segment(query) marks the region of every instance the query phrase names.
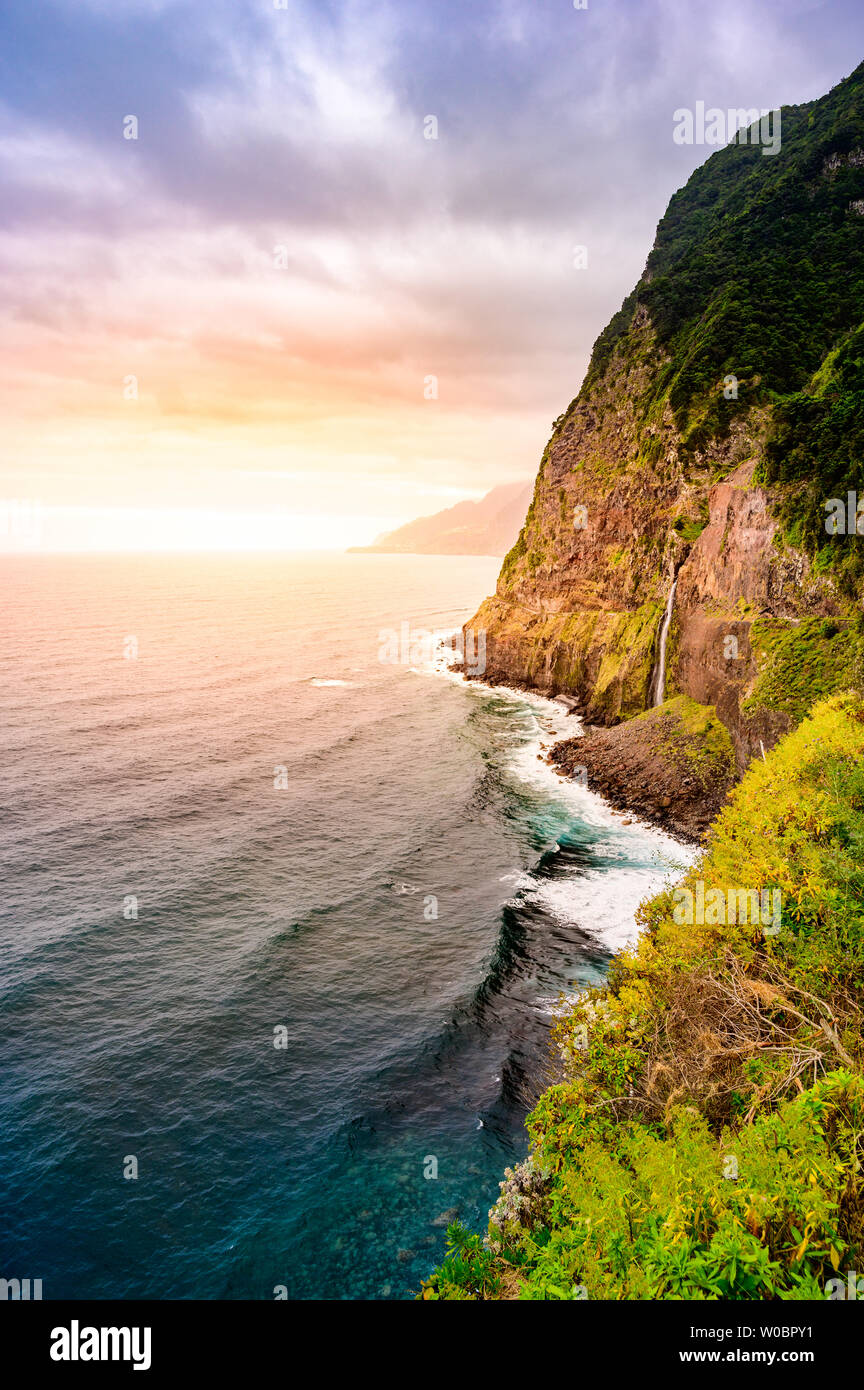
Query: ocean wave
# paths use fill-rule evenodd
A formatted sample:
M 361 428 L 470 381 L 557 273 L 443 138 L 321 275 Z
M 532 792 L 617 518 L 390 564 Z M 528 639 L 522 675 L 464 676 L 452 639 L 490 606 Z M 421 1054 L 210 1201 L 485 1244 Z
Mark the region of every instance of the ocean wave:
M 565 923 L 577 925 L 611 951 L 617 952 L 631 945 L 638 935 L 636 912 L 641 902 L 661 889 L 668 873 L 659 865 L 653 870 L 641 868 L 584 870 L 577 875 L 537 880 L 522 890 L 527 900 L 539 906 L 552 917 Z
M 558 739 L 580 736 L 582 720 L 551 698 L 515 688 L 465 680 L 458 668 L 450 667 L 439 674 L 458 683 L 476 698 L 488 703 L 503 700 L 521 707 L 528 717 L 522 725 L 522 736 L 501 752 L 504 775 L 536 798 L 538 825 L 549 835 L 536 864 L 520 877 L 510 907 L 518 911 L 520 904 L 547 915 L 551 920 L 578 928 L 611 953 L 628 947 L 639 934 L 635 916 L 640 903 L 680 877 L 698 855 L 698 850 L 655 826 L 615 810 L 598 793 L 564 777 L 546 760 L 545 753 Z

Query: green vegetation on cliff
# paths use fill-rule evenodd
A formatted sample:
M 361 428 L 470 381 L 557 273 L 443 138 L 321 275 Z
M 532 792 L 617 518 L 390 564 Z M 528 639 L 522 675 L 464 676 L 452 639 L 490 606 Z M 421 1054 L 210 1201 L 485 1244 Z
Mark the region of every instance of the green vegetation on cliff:
M 864 159 L 864 63 L 819 101 L 782 109 L 782 146 L 778 154 L 765 155 L 760 144 L 732 144 L 716 152 L 672 199 L 660 224 L 643 280 L 597 341 L 586 386 L 597 379 L 640 308 L 646 309 L 668 359 L 662 371 L 653 376 L 646 404 L 668 396 L 682 433 L 690 445 L 702 445 L 726 427 L 731 415 L 761 400 L 801 392 L 845 334 L 859 328 L 864 292 L 864 221 L 860 205 Z M 727 400 L 718 388 L 727 374 L 736 376 L 740 387 L 738 400 Z M 844 389 L 860 393 L 862 383 L 856 376 Z
M 825 502 L 864 485 L 864 206 L 864 68 L 864 63 L 820 101 L 782 109 L 782 152 L 766 157 L 759 145 L 731 145 L 714 154 L 670 201 L 642 280 L 596 343 L 584 390 L 597 382 L 640 309 L 647 312 L 667 361 L 652 377 L 641 408 L 654 417 L 668 399 L 680 431 L 682 451 L 711 451 L 712 442 L 725 435 L 733 418 L 762 403 L 771 408 L 768 438 L 755 480 L 777 485 L 775 502 L 789 544 L 813 554 L 825 548 L 826 569 L 836 570 L 842 589 L 853 594 L 864 575 L 864 538 L 831 547 L 824 528 Z M 720 388 L 728 375 L 738 382 L 737 398 L 728 399 Z M 683 532 L 689 540 L 699 533 L 692 526 Z
M 861 636 L 857 621 L 864 582 L 864 535 L 828 533 L 826 504 L 864 487 L 864 63 L 822 99 L 782 110 L 780 150 L 766 155 L 761 144 L 734 143 L 713 153 L 669 203 L 639 283 L 598 339 L 580 393 L 554 424 L 523 530 L 502 566 L 494 608 L 481 609 L 492 678 L 575 694 L 592 722 L 615 725 L 647 707 L 659 625 L 673 573 L 679 577 L 665 689 L 716 709 L 733 737 L 740 767 L 800 719 L 815 697 L 846 686 Z M 820 621 L 838 622 L 836 641 L 819 633 Z M 725 642 L 734 634 L 740 653 L 731 659 Z M 745 601 L 731 633 L 729 613 Z
M 713 709 L 700 705 L 688 697 L 681 695 L 666 701 L 660 706 L 642 713 L 639 718 L 643 720 L 656 720 L 668 715 L 674 719 L 672 730 L 663 742 L 663 753 L 676 770 L 682 773 L 692 772 L 706 785 L 725 776 L 734 775 L 735 764 L 734 753 L 729 735 Z
M 594 741 L 595 761 L 633 772 L 632 754 L 655 728 L 678 781 L 711 780 L 756 756 L 712 826 L 703 857 L 679 887 L 662 892 L 641 908 L 642 935 L 633 950 L 613 961 L 608 984 L 568 1005 L 555 1030 L 565 1072 L 528 1117 L 532 1157 L 507 1176 L 485 1237 L 451 1227 L 448 1258 L 423 1286 L 423 1299 L 824 1299 L 830 1280 L 864 1264 L 864 698 L 864 638 L 864 535 L 855 535 L 855 495 L 864 479 L 864 64 L 819 101 L 783 109 L 780 152 L 737 143 L 715 152 L 670 201 L 641 281 L 597 340 L 580 394 L 555 423 L 523 532 L 504 563 L 496 596 L 482 607 L 493 676 L 577 693 L 592 720 L 618 726 Z M 677 576 L 663 706 L 646 714 L 658 629 L 673 575 Z M 826 525 L 831 498 L 843 501 L 843 525 L 832 535 Z
M 485 1240 L 454 1225 L 448 1234 L 450 1256 L 423 1286 L 422 1299 L 826 1298 L 828 1283 L 864 1261 L 864 1092 L 861 1002 L 864 998 L 864 701 L 848 693 L 823 701 L 767 758 L 754 762 L 715 823 L 705 855 L 681 884 L 707 906 L 682 920 L 682 892 L 669 888 L 642 908 L 643 935 L 631 952 L 615 959 L 608 986 L 579 996 L 555 1030 L 565 1067 L 565 1079 L 545 1092 L 527 1123 L 534 1147 L 529 1162 L 507 1176 Z M 757 890 L 762 914 L 755 920 L 742 910 L 742 888 Z
M 864 573 L 864 537 L 853 535 L 832 536 L 826 529 L 826 501 L 836 498 L 845 502 L 850 491 L 857 492 L 864 484 L 864 324 L 860 324 L 827 358 L 806 388 L 779 400 L 774 409 L 773 426 L 759 474 L 766 483 L 778 484 L 776 508 L 789 544 L 800 546 L 816 558 L 816 570 L 833 574 L 843 592 L 853 596 L 859 591 Z
M 806 618 L 797 623 L 757 619 L 751 626 L 751 641 L 758 651 L 760 676 L 742 709 L 746 712 L 760 708 L 778 710 L 788 714 L 795 723 L 801 720 L 816 700 L 858 683 L 864 651 L 864 614 L 854 619 Z

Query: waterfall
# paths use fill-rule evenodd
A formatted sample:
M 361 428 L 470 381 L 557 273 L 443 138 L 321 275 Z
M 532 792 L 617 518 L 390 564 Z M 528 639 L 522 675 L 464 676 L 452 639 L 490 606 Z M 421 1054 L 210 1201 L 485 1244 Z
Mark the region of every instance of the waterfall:
M 658 656 L 652 686 L 652 703 L 655 707 L 663 703 L 665 682 L 666 646 L 672 617 L 677 580 L 677 574 L 673 579 L 667 602 L 665 613 L 661 629 Z

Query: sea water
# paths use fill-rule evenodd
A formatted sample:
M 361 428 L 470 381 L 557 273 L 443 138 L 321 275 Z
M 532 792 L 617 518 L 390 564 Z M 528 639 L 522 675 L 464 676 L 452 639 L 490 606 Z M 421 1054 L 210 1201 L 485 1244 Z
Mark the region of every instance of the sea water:
M 334 555 L 18 556 L 0 560 L 0 717 L 3 726 L 0 939 L 0 1277 L 43 1279 L 43 1298 L 408 1298 L 443 1254 L 446 1226 L 454 1217 L 481 1231 L 505 1168 L 526 1154 L 525 1114 L 553 1072 L 548 1027 L 560 999 L 602 979 L 611 953 L 633 938 L 635 907 L 693 854 L 656 830 L 624 822 L 590 791 L 560 780 L 538 754 L 579 725 L 552 701 L 466 682 L 439 660 L 382 660 L 381 631 L 457 629 L 494 585 L 499 561 L 483 558 Z

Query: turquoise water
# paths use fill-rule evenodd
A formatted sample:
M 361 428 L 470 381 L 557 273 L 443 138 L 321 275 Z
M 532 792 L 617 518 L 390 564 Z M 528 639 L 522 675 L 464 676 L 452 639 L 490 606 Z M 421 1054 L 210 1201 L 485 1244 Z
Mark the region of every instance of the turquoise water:
M 0 1276 L 42 1278 L 45 1297 L 271 1298 L 281 1285 L 291 1298 L 407 1298 L 441 1256 L 449 1218 L 482 1227 L 505 1165 L 524 1155 L 523 1118 L 549 1070 L 548 1025 L 558 995 L 601 977 L 611 952 L 631 936 L 634 905 L 685 854 L 659 833 L 623 825 L 589 792 L 561 783 L 537 757 L 540 745 L 574 726 L 552 703 L 463 683 L 432 661 L 381 662 L 381 630 L 455 628 L 494 587 L 497 562 L 488 558 L 333 556 L 17 557 L 0 561 L 4 599 L 0 629 L 0 715 L 3 725 L 0 935 Z

